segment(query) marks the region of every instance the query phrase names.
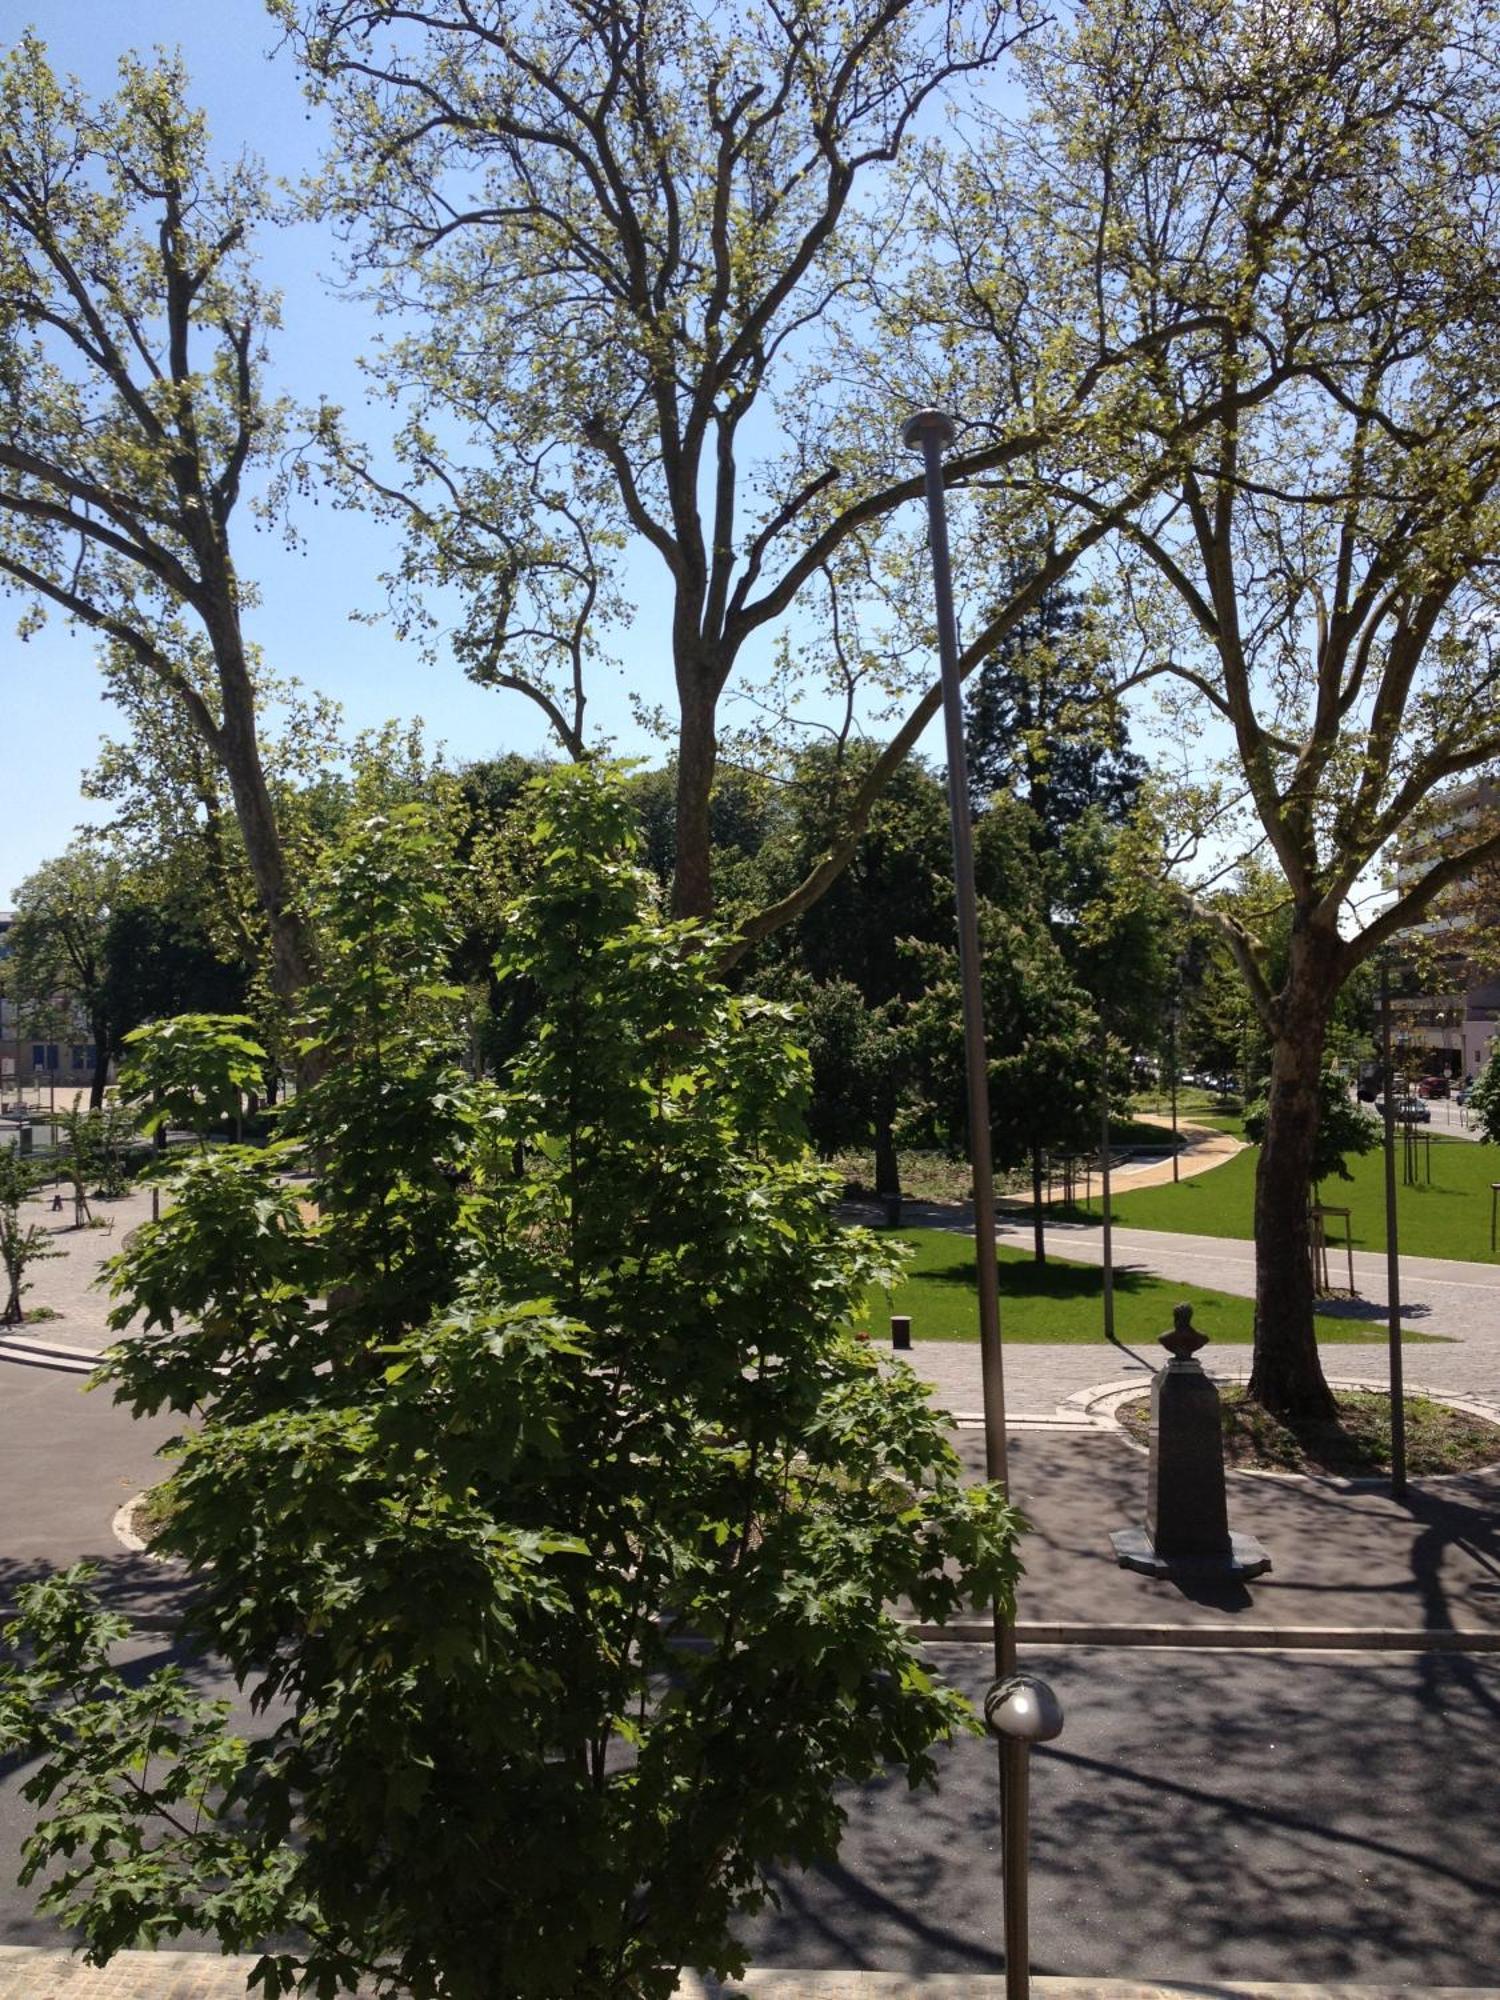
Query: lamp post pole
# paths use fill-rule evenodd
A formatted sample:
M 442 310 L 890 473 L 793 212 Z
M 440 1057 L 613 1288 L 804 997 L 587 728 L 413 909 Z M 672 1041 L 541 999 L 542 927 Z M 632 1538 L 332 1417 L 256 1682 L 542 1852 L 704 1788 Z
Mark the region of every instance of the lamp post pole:
M 1175 1185 L 1180 1179 L 1178 1132 L 1178 1020 L 1180 1001 L 1175 990 L 1169 1022 L 1170 1037 L 1169 1044 L 1172 1150 L 1172 1177 Z
M 1115 1342 L 1112 1230 L 1108 1029 L 1101 1013 L 1099 1025 L 1101 1080 L 1101 1182 L 1103 1331 L 1105 1340 Z
M 924 410 L 911 417 L 902 430 L 903 443 L 923 456 L 944 717 L 964 1035 L 969 1147 L 973 1178 L 980 1342 L 987 1476 L 1009 1495 L 1003 1364 L 1001 1345 L 987 1056 L 984 1031 L 977 907 L 961 692 L 941 456 L 955 435 L 953 420 L 942 411 Z M 1014 1630 L 995 1616 L 996 1672 L 1004 1676 L 1014 1669 Z
M 1406 1493 L 1406 1465 L 1403 1368 L 1401 1342 L 1397 1196 L 1395 1173 L 1394 1115 L 1394 1082 L 1391 1043 L 1390 978 L 1389 956 L 1381 955 L 1381 994 L 1385 1202 L 1387 1245 L 1388 1335 L 1391 1441 L 1391 1497 L 1404 1500 Z
M 999 1308 L 990 1114 L 970 805 L 941 455 L 956 433 L 948 414 L 931 409 L 918 412 L 903 426 L 903 443 L 923 456 L 944 718 L 965 1052 L 969 1146 L 973 1183 L 981 1367 L 987 1476 L 1009 1497 L 1003 1366 Z M 1029 1989 L 1026 1742 L 1001 1731 L 998 1739 L 1001 1806 L 1001 1843 L 1007 2000 L 1027 2000 Z M 994 1603 L 992 1609 L 996 1689 L 1009 1685 L 1016 1673 L 1015 1627 Z

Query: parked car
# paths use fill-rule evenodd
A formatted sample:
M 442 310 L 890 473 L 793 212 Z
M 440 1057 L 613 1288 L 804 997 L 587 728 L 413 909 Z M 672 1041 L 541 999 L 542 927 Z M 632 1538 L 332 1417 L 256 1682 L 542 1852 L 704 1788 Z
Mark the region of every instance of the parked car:
M 1432 1114 L 1420 1098 L 1396 1098 L 1396 1116 L 1408 1124 L 1432 1124 Z M 1376 1097 L 1376 1109 L 1383 1118 L 1386 1111 L 1386 1100 Z
M 1445 1075 L 1425 1075 L 1418 1080 L 1417 1087 L 1419 1096 L 1429 1099 L 1446 1099 L 1450 1093 L 1450 1081 Z

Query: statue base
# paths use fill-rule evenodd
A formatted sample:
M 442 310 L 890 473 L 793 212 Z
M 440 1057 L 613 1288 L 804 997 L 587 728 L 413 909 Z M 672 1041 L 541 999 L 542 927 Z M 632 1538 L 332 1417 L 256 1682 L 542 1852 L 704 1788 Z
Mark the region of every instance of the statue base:
M 1111 1539 L 1119 1566 L 1156 1578 L 1180 1576 L 1196 1579 L 1222 1579 L 1249 1580 L 1271 1570 L 1272 1558 L 1255 1537 L 1231 1531 L 1227 1550 L 1214 1554 L 1172 1555 L 1158 1552 L 1146 1527 L 1130 1527 L 1111 1532 Z

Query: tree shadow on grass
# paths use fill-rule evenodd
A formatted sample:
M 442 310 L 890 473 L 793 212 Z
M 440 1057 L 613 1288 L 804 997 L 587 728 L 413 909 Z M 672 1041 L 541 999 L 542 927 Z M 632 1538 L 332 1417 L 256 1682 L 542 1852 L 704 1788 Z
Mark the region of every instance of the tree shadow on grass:
M 1098 1267 L 1051 1261 L 1041 1266 L 1032 1261 L 1000 1260 L 999 1285 L 1002 1297 L 1018 1299 L 1045 1299 L 1061 1301 L 1098 1300 L 1102 1292 L 1102 1273 Z M 938 1268 L 914 1268 L 904 1275 L 908 1283 L 931 1282 L 975 1291 L 977 1283 L 973 1253 Z M 1113 1280 L 1116 1293 L 1139 1294 L 1164 1282 L 1136 1265 L 1115 1266 Z

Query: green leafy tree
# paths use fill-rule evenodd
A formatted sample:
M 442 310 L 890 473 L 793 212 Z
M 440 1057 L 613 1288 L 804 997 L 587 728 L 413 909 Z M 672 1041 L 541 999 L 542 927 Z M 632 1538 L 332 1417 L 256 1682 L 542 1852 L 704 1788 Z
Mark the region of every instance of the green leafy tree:
M 82 1228 L 93 1221 L 88 1199 L 89 1186 L 96 1176 L 99 1160 L 97 1125 L 92 1115 L 75 1108 L 62 1111 L 57 1121 L 62 1137 L 59 1164 L 62 1174 L 71 1184 L 75 1228 Z
M 897 434 L 891 383 L 922 402 L 962 382 L 971 420 L 951 477 L 1003 487 L 1049 443 L 1070 469 L 1122 434 L 1161 438 L 1151 370 L 1179 320 L 1197 326 L 1191 301 L 1118 338 L 1110 324 L 1059 334 L 1041 235 L 1011 291 L 960 350 L 923 320 L 925 285 L 905 282 L 930 233 L 907 184 L 922 132 L 950 112 L 960 147 L 973 140 L 972 109 L 1034 17 L 993 0 L 864 0 L 832 12 L 803 0 L 766 12 L 729 4 L 566 0 L 544 10 L 443 0 L 414 11 L 347 0 L 271 0 L 335 125 L 322 198 L 351 234 L 357 265 L 398 329 L 373 361 L 377 382 L 399 411 L 395 472 L 325 412 L 323 452 L 346 493 L 386 513 L 408 532 L 393 584 L 397 620 L 440 636 L 430 581 L 453 585 L 461 610 L 450 638 L 471 677 L 530 698 L 570 757 L 586 751 L 588 680 L 648 575 L 662 584 L 672 683 L 660 721 L 675 748 L 674 897 L 680 912 L 706 913 L 713 893 L 710 823 L 724 702 L 753 670 L 772 739 L 812 687 L 904 708 L 898 728 L 847 795 L 845 819 L 807 877 L 742 922 L 745 949 L 811 905 L 851 857 L 875 799 L 938 711 L 927 654 L 913 662 L 913 640 L 930 622 L 915 549 L 898 517 L 921 493 Z M 1099 518 L 1070 524 L 997 606 L 995 538 L 988 538 L 968 669 L 1104 534 L 1125 494 L 1096 480 Z M 975 363 L 999 326 L 1015 333 L 993 369 Z M 792 646 L 785 622 L 794 610 L 813 644 Z M 1034 545 L 1035 506 L 1010 545 Z
M 1314 1197 L 1319 1183 L 1332 1178 L 1353 1180 L 1346 1160 L 1363 1156 L 1380 1145 L 1380 1128 L 1350 1096 L 1346 1079 L 1334 1068 L 1325 1068 L 1320 1083 L 1320 1115 L 1310 1173 Z M 1253 1144 L 1263 1145 L 1269 1121 L 1269 1105 L 1263 1096 L 1246 1107 L 1244 1122 L 1247 1137 Z
M 872 1242 L 835 1226 L 832 1190 L 800 1137 L 806 1074 L 785 1009 L 722 989 L 692 931 L 662 922 L 631 852 L 631 806 L 607 775 L 585 768 L 539 796 L 534 884 L 512 910 L 501 973 L 538 997 L 533 1031 L 497 1085 L 466 1083 L 455 1066 L 455 995 L 446 982 L 452 851 L 430 819 L 406 807 L 352 831 L 319 896 L 323 975 L 309 1017 L 326 1059 L 291 1112 L 312 1177 L 307 1204 L 284 1185 L 290 1152 L 215 1151 L 189 1164 L 173 1207 L 116 1265 L 117 1321 L 144 1320 L 109 1365 L 134 1407 L 205 1411 L 181 1449 L 165 1541 L 199 1583 L 189 1626 L 267 1706 L 265 1736 L 246 1744 L 172 1671 L 127 1683 L 107 1657 L 124 1624 L 88 1609 L 75 1576 L 32 1589 L 13 1637 L 26 1649 L 0 1695 L 5 1740 L 36 1758 L 28 1789 L 47 1809 L 27 1848 L 28 1869 L 58 1866 L 43 1900 L 80 1927 L 98 1959 L 147 1934 L 206 1931 L 230 1949 L 280 1934 L 260 1969 L 269 1992 L 307 1981 L 433 1996 L 669 1996 L 682 1964 L 738 1970 L 733 1917 L 761 1902 L 771 1861 L 831 1855 L 842 1823 L 837 1785 L 891 1767 L 930 1779 L 932 1744 L 971 1723 L 964 1703 L 922 1671 L 892 1606 L 937 1619 L 974 1594 L 1011 1603 L 1017 1521 L 991 1488 L 969 1486 L 916 1378 L 881 1365 L 845 1328 L 880 1260 Z
M 112 904 L 120 894 L 125 872 L 116 861 L 91 841 L 79 840 L 24 880 L 16 893 L 16 916 L 8 936 L 9 984 L 24 1018 L 64 1034 L 82 1017 L 96 1049 L 90 1099 L 92 1109 L 102 1104 L 109 1066 L 117 1051 L 118 1033 L 109 1002 L 106 943 Z
M 1017 54 L 1029 106 L 1019 120 L 997 108 L 991 154 L 957 161 L 935 147 L 925 197 L 934 268 L 919 273 L 949 352 L 970 370 L 987 328 L 997 375 L 1014 368 L 1012 329 L 1045 296 L 1064 345 L 1176 327 L 1155 357 L 1155 410 L 1070 470 L 1049 447 L 996 485 L 993 535 L 1002 548 L 1028 512 L 1065 538 L 1131 481 L 1145 481 L 1119 534 L 1105 537 L 1102 579 L 1131 628 L 1116 652 L 1115 693 L 1151 688 L 1168 741 L 1189 747 L 1167 816 L 1182 889 L 1232 951 L 1270 1043 L 1269 1122 L 1256 1188 L 1257 1292 L 1252 1392 L 1274 1412 L 1317 1419 L 1333 1411 L 1315 1340 L 1306 1210 L 1328 1025 L 1340 987 L 1387 940 L 1424 920 L 1444 892 L 1500 850 L 1495 827 L 1456 830 L 1362 928 L 1354 910 L 1371 870 L 1431 801 L 1500 755 L 1500 699 L 1492 611 L 1500 392 L 1490 332 L 1500 307 L 1491 194 L 1500 161 L 1500 44 L 1489 8 L 1466 0 L 1374 0 L 1359 7 L 1102 0 L 1045 28 Z M 1260 852 L 1280 875 L 1290 919 L 1285 970 L 1273 973 L 1271 940 L 1214 906 L 1203 856 L 1210 835 L 1215 875 L 1227 854 Z M 1183 441 L 1162 477 L 1162 437 Z
M 1098 1017 L 1088 995 L 1078 986 L 1044 923 L 1024 907 L 1017 915 L 986 902 L 979 913 L 993 1159 L 1000 1170 L 1031 1169 L 1032 1187 L 1035 1261 L 1045 1263 L 1045 1157 L 1050 1151 L 1072 1156 L 1097 1149 L 1102 1121 L 1102 1080 Z M 955 954 L 929 952 L 926 989 L 910 1011 L 909 1031 L 914 1063 L 932 1126 L 949 1144 L 960 1144 L 967 1122 L 961 1003 Z M 1115 1089 L 1123 1094 L 1126 1063 L 1118 1051 L 1110 1067 Z
M 23 1295 L 30 1287 L 24 1274 L 34 1262 L 63 1254 L 53 1245 L 50 1233 L 43 1226 L 22 1220 L 22 1206 L 39 1184 L 39 1172 L 33 1163 L 21 1156 L 17 1147 L 0 1148 L 0 1268 L 5 1275 L 6 1295 L 0 1325 L 15 1326 L 24 1322 Z
M 1042 593 L 1031 609 L 1013 624 L 965 686 L 965 742 L 971 792 L 977 811 L 996 790 L 1011 790 L 1031 809 L 1046 845 L 1056 847 L 1065 832 L 1091 811 L 1117 822 L 1128 816 L 1147 770 L 1144 761 L 1129 749 L 1125 720 L 1113 699 L 1105 628 L 1081 592 L 1060 582 Z M 1019 591 L 1043 564 L 1047 550 L 1034 549 L 1006 565 L 1000 601 Z
M 150 1134 L 171 1125 L 194 1131 L 203 1150 L 210 1129 L 240 1114 L 244 1097 L 262 1087 L 266 1064 L 265 1052 L 252 1037 L 253 1024 L 245 1015 L 182 1014 L 144 1025 L 127 1035 L 120 1077 L 121 1096 L 137 1108 L 141 1129 Z
M 1493 1051 L 1489 1059 L 1469 1092 L 1467 1107 L 1472 1118 L 1477 1122 L 1484 1137 L 1489 1143 L 1500 1144 L 1500 1058 Z
M 244 963 L 226 963 L 194 914 L 174 901 L 166 906 L 141 899 L 145 883 L 131 882 L 122 900 L 111 909 L 103 941 L 105 1008 L 120 1040 L 147 1022 L 185 1013 L 241 1013 L 244 1009 L 249 981 Z
M 915 758 L 896 772 L 880 796 L 844 870 L 816 903 L 761 950 L 773 984 L 805 1007 L 805 1030 L 813 1063 L 812 1131 L 821 1146 L 872 1145 L 877 1195 L 899 1203 L 901 1184 L 896 1138 L 907 1084 L 908 1055 L 901 1025 L 908 1005 L 921 993 L 926 975 L 916 947 L 947 942 L 954 934 L 949 821 L 944 786 Z M 873 746 L 842 746 L 802 753 L 777 792 L 775 816 L 759 858 L 762 883 L 773 897 L 805 877 L 842 826 L 851 793 L 880 752 Z
M 41 40 L 24 33 L 0 63 L 0 376 L 0 581 L 24 600 L 23 636 L 52 611 L 95 634 L 139 675 L 180 729 L 193 731 L 226 778 L 271 942 L 276 983 L 286 998 L 305 985 L 312 960 L 258 746 L 255 684 L 242 619 L 252 594 L 235 567 L 229 532 L 247 477 L 277 458 L 285 414 L 261 389 L 264 341 L 278 310 L 252 274 L 247 239 L 269 212 L 267 176 L 248 158 L 220 173 L 212 169 L 204 120 L 188 106 L 185 72 L 176 57 L 123 58 L 117 96 L 97 105 L 50 69 Z

